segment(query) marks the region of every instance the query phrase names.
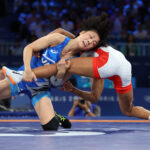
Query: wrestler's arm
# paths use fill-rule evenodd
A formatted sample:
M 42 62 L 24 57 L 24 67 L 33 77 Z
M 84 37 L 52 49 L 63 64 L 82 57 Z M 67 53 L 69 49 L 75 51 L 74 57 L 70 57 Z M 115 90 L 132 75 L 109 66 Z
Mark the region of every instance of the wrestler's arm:
M 61 28 L 58 28 L 54 30 L 48 34 L 49 36 L 49 34 L 58 33 L 62 34 L 72 39 L 75 38 L 75 35 L 68 31 Z M 34 55 L 39 58 L 40 56 L 40 52 L 34 52 Z
M 61 28 L 58 28 L 53 31 L 48 34 L 55 33 L 59 33 L 64 35 L 72 39 L 75 38 L 75 35 L 68 31 Z
M 99 99 L 103 90 L 104 84 L 104 79 L 93 79 L 91 90 L 91 92 L 84 91 L 77 88 L 73 86 L 66 83 L 65 85 L 64 83 L 64 87 L 63 87 L 65 91 L 67 91 L 79 96 L 86 100 L 88 100 L 92 102 L 95 102 L 96 103 Z
M 25 67 L 25 71 L 24 74 L 26 75 L 24 75 L 26 79 L 25 81 L 32 81 L 33 77 L 36 81 L 36 78 L 32 73 L 30 64 L 31 62 L 33 52 L 37 52 L 41 51 L 46 48 L 50 46 L 54 46 L 62 42 L 65 38 L 65 36 L 58 33 L 53 33 L 55 34 L 48 34 L 48 35 L 41 38 L 33 42 L 25 47 L 23 53 L 23 59 Z

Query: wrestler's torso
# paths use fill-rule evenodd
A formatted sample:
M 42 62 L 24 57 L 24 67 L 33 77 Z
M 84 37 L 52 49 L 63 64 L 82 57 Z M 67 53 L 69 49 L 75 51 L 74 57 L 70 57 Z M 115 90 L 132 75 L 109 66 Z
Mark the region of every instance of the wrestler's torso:
M 70 40 L 70 38 L 66 37 L 64 41 L 58 45 L 54 47 L 49 47 L 41 51 L 41 53 L 40 58 L 38 58 L 34 56 L 32 58 L 31 63 L 31 67 L 32 69 L 45 65 L 50 64 L 54 64 L 58 62 L 61 58 L 61 53 L 63 49 L 68 43 Z M 50 80 L 46 78 L 39 78 L 38 77 L 37 82 L 25 82 L 23 81 L 19 83 L 19 87 L 21 90 L 30 92 L 32 96 L 36 94 L 37 92 L 42 91 L 48 91 L 50 87 Z M 18 70 L 24 70 L 24 66 L 23 66 Z

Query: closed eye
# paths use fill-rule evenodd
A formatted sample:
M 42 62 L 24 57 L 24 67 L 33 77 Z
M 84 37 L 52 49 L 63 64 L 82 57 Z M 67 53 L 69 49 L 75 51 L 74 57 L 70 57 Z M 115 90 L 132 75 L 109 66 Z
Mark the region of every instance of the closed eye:
M 90 34 L 89 36 L 91 40 L 93 38 Z

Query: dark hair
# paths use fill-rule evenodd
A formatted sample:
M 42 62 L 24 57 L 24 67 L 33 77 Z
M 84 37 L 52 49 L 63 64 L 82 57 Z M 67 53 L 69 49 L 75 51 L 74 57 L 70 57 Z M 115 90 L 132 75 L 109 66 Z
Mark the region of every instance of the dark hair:
M 109 20 L 107 15 L 108 14 L 104 12 L 100 15 L 102 16 L 98 16 L 87 18 L 89 19 L 84 20 L 80 27 L 80 32 L 83 31 L 93 30 L 97 32 L 100 38 L 100 42 L 97 47 L 102 46 L 106 46 L 106 45 L 105 41 L 109 33 L 110 29 L 110 25 Z

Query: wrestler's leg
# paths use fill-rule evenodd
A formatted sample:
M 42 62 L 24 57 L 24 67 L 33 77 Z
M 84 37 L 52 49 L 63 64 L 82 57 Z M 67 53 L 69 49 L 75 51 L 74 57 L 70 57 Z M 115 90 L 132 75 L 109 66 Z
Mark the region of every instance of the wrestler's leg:
M 145 109 L 142 107 L 138 106 L 134 106 L 133 103 L 133 90 L 130 90 L 129 92 L 122 94 L 118 94 L 118 96 L 120 108 L 123 114 L 130 117 L 135 117 L 143 119 L 149 119 L 150 113 L 150 111 Z
M 94 77 L 93 70 L 93 58 L 91 57 L 78 57 L 80 58 L 76 58 L 71 60 L 71 65 L 68 71 L 73 74 L 82 75 L 80 76 Z
M 0 104 L 3 110 L 9 110 L 10 104 L 11 99 L 9 98 L 5 98 L 7 99 L 2 99 L 2 102 L 1 100 Z M 5 75 L 4 75 L 2 70 L 0 70 L 0 80 L 4 80 L 5 79 Z M 6 88 L 7 91 L 9 91 L 9 88 Z M 10 95 L 6 93 L 7 97 L 8 96 Z M 4 93 L 3 92 L 3 94 L 4 94 Z
M 4 99 L 9 98 L 11 97 L 11 93 L 10 84 L 8 80 L 9 79 L 3 79 L 5 80 L 0 80 L 0 100 Z
M 70 60 L 71 64 L 69 70 L 68 68 L 68 72 L 70 72 L 70 73 L 89 77 L 94 77 L 93 70 L 93 58 L 91 57 L 80 57 L 78 58 L 72 59 Z M 51 64 L 47 65 L 33 69 L 34 72 L 37 77 L 40 78 L 49 77 L 53 75 L 56 75 L 57 71 L 57 67 L 56 64 Z
M 3 80 L 5 77 L 2 70 L 0 70 L 0 80 Z
M 39 99 L 34 97 L 34 99 L 32 99 L 32 103 L 34 103 L 35 103 L 35 105 L 33 104 L 36 112 L 37 113 L 40 120 L 42 126 L 44 130 L 57 130 L 59 125 L 59 121 L 58 120 L 55 116 L 55 114 L 50 98 L 46 96 L 43 97 Z M 39 94 L 38 98 L 40 96 Z
M 55 115 L 53 107 L 51 101 L 48 97 L 44 97 L 42 98 L 38 101 L 34 107 L 36 112 L 37 112 L 39 118 L 42 125 L 43 125 L 49 122 Z

